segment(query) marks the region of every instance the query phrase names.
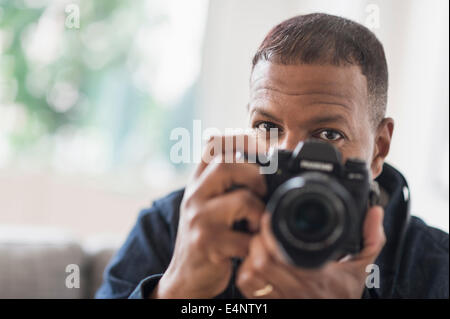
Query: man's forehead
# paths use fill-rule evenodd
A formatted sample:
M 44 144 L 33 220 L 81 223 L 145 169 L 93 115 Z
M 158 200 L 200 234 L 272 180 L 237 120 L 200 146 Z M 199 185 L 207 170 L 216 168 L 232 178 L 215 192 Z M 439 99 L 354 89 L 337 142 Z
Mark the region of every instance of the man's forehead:
M 255 94 L 259 96 L 268 90 L 281 93 L 281 94 L 297 96 L 314 94 L 331 95 L 344 98 L 355 99 L 367 99 L 367 91 L 366 78 L 361 72 L 359 67 L 352 65 L 343 67 L 342 66 L 306 64 L 285 65 L 273 63 L 265 61 L 259 61 L 255 67 L 251 77 L 250 87 L 252 98 Z

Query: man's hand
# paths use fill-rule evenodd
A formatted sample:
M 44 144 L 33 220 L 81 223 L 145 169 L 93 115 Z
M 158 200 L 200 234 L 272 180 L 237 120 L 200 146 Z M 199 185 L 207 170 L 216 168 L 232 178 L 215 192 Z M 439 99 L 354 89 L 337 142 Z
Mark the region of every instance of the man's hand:
M 266 192 L 266 185 L 257 165 L 246 163 L 224 163 L 225 154 L 230 151 L 233 159 L 237 151 L 246 151 L 246 144 L 226 151 L 224 147 L 218 148 L 225 151 L 211 153 L 218 144 L 229 145 L 227 139 L 235 140 L 235 136 L 214 138 L 209 144 L 191 183 L 187 186 L 180 208 L 180 218 L 174 253 L 169 266 L 153 292 L 150 298 L 211 298 L 223 292 L 229 283 L 232 270 L 231 257 L 246 257 L 252 235 L 232 230 L 232 226 L 235 221 L 246 218 L 252 231 L 259 230 L 259 225 L 264 209 L 264 205 L 260 199 Z M 230 191 L 232 185 L 238 185 L 243 187 Z
M 385 236 L 382 223 L 384 214 L 381 207 L 373 207 L 367 213 L 364 225 L 364 248 L 359 254 L 348 260 L 344 261 L 329 262 L 320 269 L 313 270 L 301 269 L 287 263 L 285 257 L 282 256 L 269 227 L 269 215 L 265 214 L 262 219 L 261 232 L 252 238 L 249 255 L 244 261 L 239 269 L 237 277 L 237 285 L 246 298 L 252 298 L 330 298 L 362 298 L 367 273 L 365 271 L 367 265 L 373 263 L 384 245 L 385 241 Z

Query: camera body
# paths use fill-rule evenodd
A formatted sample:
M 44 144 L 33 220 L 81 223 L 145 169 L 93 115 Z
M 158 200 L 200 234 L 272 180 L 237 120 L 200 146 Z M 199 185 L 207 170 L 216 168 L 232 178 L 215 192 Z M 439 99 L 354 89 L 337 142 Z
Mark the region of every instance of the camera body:
M 362 238 L 363 224 L 368 207 L 375 204 L 378 198 L 377 186 L 372 182 L 365 162 L 358 159 L 349 159 L 343 164 L 339 152 L 333 145 L 317 140 L 309 140 L 298 144 L 294 151 L 277 150 L 268 157 L 269 163 L 278 160 L 276 173 L 265 175 L 268 191 L 264 200 L 267 209 L 271 214 L 271 228 L 279 247 L 290 262 L 297 266 L 307 268 L 318 268 L 328 261 L 338 259 L 348 254 L 358 253 L 362 247 Z

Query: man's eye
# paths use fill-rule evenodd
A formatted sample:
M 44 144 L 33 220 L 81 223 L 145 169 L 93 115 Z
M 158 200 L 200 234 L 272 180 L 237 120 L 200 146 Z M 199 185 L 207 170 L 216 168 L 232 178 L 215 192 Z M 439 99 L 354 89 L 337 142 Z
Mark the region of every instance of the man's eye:
M 278 129 L 278 126 L 275 124 L 271 122 L 261 122 L 255 125 L 255 126 L 257 129 L 268 133 L 269 131 L 270 133 L 270 129 Z
M 340 133 L 334 130 L 324 130 L 320 132 L 319 132 L 317 136 L 317 137 L 326 141 L 337 141 L 343 138 L 343 135 Z

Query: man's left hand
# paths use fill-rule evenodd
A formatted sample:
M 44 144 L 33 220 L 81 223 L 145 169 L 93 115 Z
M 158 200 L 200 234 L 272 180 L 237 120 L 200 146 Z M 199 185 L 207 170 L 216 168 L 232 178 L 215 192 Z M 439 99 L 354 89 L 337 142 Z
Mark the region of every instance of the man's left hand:
M 332 299 L 341 298 L 362 298 L 367 273 L 365 272 L 367 265 L 374 263 L 386 240 L 383 227 L 383 209 L 377 205 L 368 210 L 365 220 L 363 232 L 364 240 L 364 247 L 359 254 L 354 256 L 347 260 L 329 262 L 319 269 L 304 269 L 290 265 L 280 251 L 270 229 L 268 212 L 264 215 L 261 224 L 261 231 L 253 237 L 250 244 L 249 255 L 245 258 L 238 271 L 236 284 L 246 298 L 328 298 Z

